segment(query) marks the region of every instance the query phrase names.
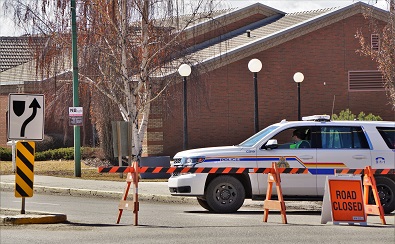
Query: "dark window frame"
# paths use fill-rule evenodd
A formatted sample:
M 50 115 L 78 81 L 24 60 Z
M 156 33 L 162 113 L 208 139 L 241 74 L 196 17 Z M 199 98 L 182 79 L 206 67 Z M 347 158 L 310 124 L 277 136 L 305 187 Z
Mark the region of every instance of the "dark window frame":
M 313 134 L 315 134 L 314 139 L 315 139 L 314 144 L 315 147 L 319 149 L 336 149 L 340 150 L 349 149 L 357 149 L 355 150 L 364 149 L 370 149 L 370 147 L 368 141 L 367 136 L 361 126 L 351 126 L 333 125 L 329 125 L 327 126 L 318 126 L 317 131 Z M 341 146 L 343 147 L 337 148 L 326 148 L 328 147 L 323 148 L 322 143 L 322 134 L 323 128 L 348 128 L 351 136 L 351 146 L 353 147 L 344 147 L 344 145 Z M 359 147 L 356 147 L 356 143 L 358 143 Z
M 390 150 L 391 149 L 395 149 L 395 133 L 395 128 L 393 127 L 376 127 L 376 128 L 384 141 Z M 391 132 L 387 133 L 383 130 L 390 130 L 394 131 L 394 132 Z M 391 135 L 389 136 L 386 135 L 390 133 L 392 134 L 392 138 L 391 139 Z M 390 140 L 392 139 L 392 141 Z

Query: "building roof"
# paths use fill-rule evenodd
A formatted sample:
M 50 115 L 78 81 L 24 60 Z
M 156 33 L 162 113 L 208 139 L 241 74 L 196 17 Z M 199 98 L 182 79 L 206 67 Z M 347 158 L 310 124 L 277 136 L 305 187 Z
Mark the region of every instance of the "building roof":
M 216 38 L 207 41 L 189 48 L 189 60 L 196 60 L 192 65 L 204 65 L 204 72 L 212 70 L 247 57 L 314 31 L 332 24 L 354 15 L 366 13 L 368 8 L 372 10 L 372 15 L 377 19 L 384 21 L 388 21 L 388 16 L 389 12 L 361 2 L 357 2 L 342 8 L 330 8 L 310 11 L 306 11 L 286 14 L 274 11 L 270 16 L 261 20 L 238 29 Z M 167 70 L 167 75 L 174 73 L 182 61 L 181 59 L 173 63 L 174 70 Z M 252 6 L 259 6 L 263 9 L 266 7 L 262 4 L 258 3 Z M 249 38 L 246 33 L 248 29 L 251 33 Z
M 200 60 L 208 60 L 216 57 L 219 55 L 225 55 L 237 49 L 241 49 L 249 45 L 257 43 L 275 34 L 282 34 L 292 27 L 297 26 L 304 22 L 308 21 L 331 11 L 333 9 L 324 9 L 322 10 L 316 10 L 282 15 L 278 14 L 254 23 L 243 27 L 218 38 L 210 40 L 200 45 L 191 48 L 191 52 L 193 52 L 194 56 L 198 56 Z M 250 31 L 250 37 L 247 36 L 247 31 Z

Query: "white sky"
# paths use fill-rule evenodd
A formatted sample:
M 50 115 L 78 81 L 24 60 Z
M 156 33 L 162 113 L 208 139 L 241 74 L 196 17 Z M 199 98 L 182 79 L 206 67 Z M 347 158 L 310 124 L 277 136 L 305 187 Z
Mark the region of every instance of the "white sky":
M 244 7 L 254 3 L 259 2 L 268 6 L 279 10 L 287 13 L 310 10 L 326 8 L 331 7 L 342 7 L 359 1 L 355 0 L 292 0 L 228 0 L 222 0 L 230 7 Z M 3 9 L 2 2 L 4 0 L 0 0 L 0 36 L 16 36 L 24 34 L 21 29 L 14 25 L 12 21 L 12 16 L 5 14 Z M 388 5 L 387 0 L 361 0 L 364 2 L 386 10 L 388 10 Z

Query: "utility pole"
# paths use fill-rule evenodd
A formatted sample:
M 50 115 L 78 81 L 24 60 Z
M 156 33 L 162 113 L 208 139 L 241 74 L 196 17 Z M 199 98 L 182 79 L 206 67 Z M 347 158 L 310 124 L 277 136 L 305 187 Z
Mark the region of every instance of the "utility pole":
M 78 82 L 78 69 L 77 46 L 77 38 L 76 15 L 76 4 L 75 0 L 71 0 L 71 5 L 72 39 L 72 45 L 73 79 L 73 107 L 79 107 Z M 81 155 L 80 150 L 81 152 L 80 145 L 80 127 L 75 125 L 74 126 L 74 154 L 75 170 L 74 177 L 81 177 Z

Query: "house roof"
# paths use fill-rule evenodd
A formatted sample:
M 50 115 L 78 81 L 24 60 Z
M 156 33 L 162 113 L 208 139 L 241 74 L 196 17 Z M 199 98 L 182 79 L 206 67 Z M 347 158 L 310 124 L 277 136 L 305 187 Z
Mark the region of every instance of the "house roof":
M 20 85 L 32 82 L 43 81 L 52 77 L 55 75 L 60 76 L 71 70 L 70 66 L 71 58 L 66 56 L 60 61 L 56 62 L 56 65 L 50 70 L 44 70 L 38 69 L 34 55 L 36 51 L 43 48 L 47 39 L 39 36 L 23 36 L 19 37 L 0 37 L 0 51 L 1 49 L 0 58 L 0 86 L 5 85 Z
M 36 75 L 35 63 L 34 59 L 29 58 L 31 59 L 30 60 L 19 65 L 13 67 L 2 72 L 0 72 L 0 86 L 5 85 L 21 85 L 26 83 L 27 82 L 32 82 L 40 80 L 37 74 Z
M 0 72 L 2 72 L 9 69 L 27 62 L 32 59 L 32 53 L 29 49 L 29 37 L 0 37 Z
M 44 40 L 43 38 L 26 36 L 22 36 L 18 37 L 0 37 L 0 85 L 14 85 L 23 84 L 30 81 L 38 81 L 37 75 L 35 71 L 35 63 L 33 57 L 35 47 L 36 48 L 41 48 Z

